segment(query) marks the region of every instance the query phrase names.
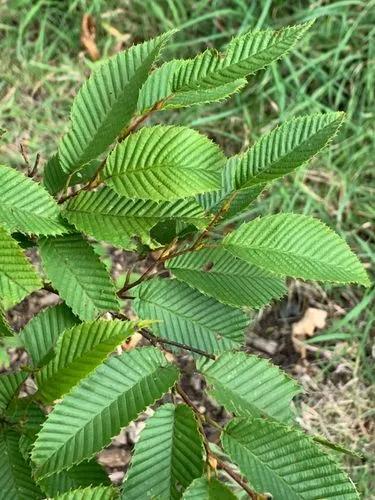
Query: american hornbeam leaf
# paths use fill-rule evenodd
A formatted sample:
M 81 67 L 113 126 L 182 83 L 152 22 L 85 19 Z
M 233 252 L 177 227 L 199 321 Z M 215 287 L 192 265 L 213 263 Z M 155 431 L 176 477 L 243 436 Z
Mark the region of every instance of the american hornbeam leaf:
M 189 63 L 189 66 L 198 65 L 196 60 L 172 60 L 164 64 L 150 75 L 143 86 L 138 97 L 137 109 L 137 113 L 141 114 L 157 105 L 161 109 L 168 109 L 186 107 L 194 105 L 223 101 L 241 90 L 247 83 L 246 78 L 241 78 L 219 85 L 208 86 L 207 88 L 179 88 L 174 89 L 174 81 L 180 71 Z M 210 59 L 216 61 L 216 53 L 208 51 L 206 53 Z
M 19 372 L 4 374 L 0 374 L 0 413 L 3 413 L 7 408 L 9 404 L 16 394 L 17 394 L 20 387 L 27 377 L 27 372 Z
M 197 202 L 206 210 L 212 212 L 216 212 L 221 209 L 228 200 L 231 199 L 229 209 L 222 215 L 221 219 L 226 220 L 234 217 L 248 208 L 259 196 L 265 187 L 265 184 L 260 184 L 239 190 L 236 190 L 234 186 L 234 175 L 236 162 L 232 161 L 232 158 L 229 158 L 222 172 L 221 190 L 202 194 L 196 197 Z M 234 198 L 231 197 L 235 194 Z
M 207 380 L 210 390 L 210 394 L 229 411 L 238 416 L 268 416 L 281 421 L 287 421 L 291 419 L 292 415 L 290 404 L 294 396 L 302 391 L 301 387 L 296 382 L 280 369 L 265 359 L 239 352 L 235 353 L 228 352 L 222 354 L 216 361 L 201 363 L 199 368 Z
M 191 484 L 186 490 L 182 496 L 183 500 L 236 500 L 237 496 L 224 484 L 219 481 L 215 478 L 200 477 L 194 480 Z
M 42 365 L 51 353 L 56 341 L 63 331 L 70 328 L 80 321 L 64 303 L 46 308 L 33 317 L 19 333 L 19 335 L 26 350 L 31 358 L 32 362 L 35 367 Z
M 313 22 L 303 24 L 290 27 L 277 31 L 269 30 L 253 30 L 232 39 L 227 48 L 225 54 L 212 50 L 208 50 L 190 60 L 175 60 L 165 64 L 151 75 L 142 88 L 138 103 L 138 113 L 150 108 L 156 104 L 165 101 L 163 108 L 185 106 L 220 100 L 230 95 L 245 84 L 244 77 L 254 73 L 270 64 L 284 55 L 301 39 Z
M 94 159 L 88 163 L 83 171 L 78 171 L 72 175 L 66 172 L 62 169 L 58 154 L 58 152 L 50 157 L 45 166 L 43 172 L 43 185 L 51 195 L 55 195 L 65 188 L 65 187 L 89 181 L 95 174 L 100 164 L 100 160 Z
M 103 264 L 89 243 L 78 234 L 74 234 L 63 237 L 40 239 L 39 247 L 43 265 L 48 277 L 61 296 L 78 317 L 83 320 L 94 319 L 99 315 L 110 310 L 118 310 L 119 304 L 112 281 Z
M 103 152 L 116 138 L 128 123 L 136 108 L 139 91 L 146 79 L 152 65 L 158 57 L 161 50 L 174 31 L 171 31 L 141 44 L 133 46 L 128 50 L 118 53 L 107 61 L 101 64 L 81 88 L 73 103 L 71 114 L 71 128 L 63 137 L 60 143 L 58 152 L 62 168 L 66 172 L 72 172 L 76 171 Z
M 232 168 L 234 172 L 234 189 L 241 189 L 259 184 L 263 184 L 283 176 L 291 172 L 308 161 L 324 148 L 337 132 L 344 119 L 345 114 L 341 112 L 333 112 L 322 114 L 316 114 L 299 117 L 286 122 L 263 137 L 244 153 L 231 158 Z
M 0 432 L 0 489 L 2 498 L 12 500 L 27 500 L 42 499 L 43 495 L 40 489 L 34 482 L 32 478 L 32 472 L 29 465 L 24 459 L 20 451 L 19 446 L 20 436 L 13 431 L 1 429 Z
M 27 259 L 16 241 L 0 225 L 0 302 L 2 301 L 5 308 L 10 307 L 23 300 L 28 295 L 42 286 L 42 282 L 31 263 Z
M 221 302 L 234 306 L 243 306 L 258 308 L 268 304 L 271 300 L 279 298 L 287 292 L 284 281 L 267 271 L 234 257 L 229 251 L 219 248 L 206 249 L 184 254 L 167 261 L 166 265 L 180 281 L 184 281 L 201 292 L 215 298 Z
M 320 448 L 306 435 L 302 431 L 271 421 L 256 419 L 235 419 L 228 424 L 221 437 L 222 443 L 224 449 L 257 491 L 266 491 L 271 493 L 275 499 L 301 500 L 325 499 L 358 500 L 359 496 L 353 484 L 347 476 L 339 467 L 334 459 L 322 452 Z
M 136 312 L 141 319 L 159 320 L 152 327 L 153 331 L 163 337 L 212 353 L 218 353 L 228 349 L 238 347 L 243 343 L 246 328 L 250 319 L 240 310 L 232 308 L 204 295 L 186 285 L 175 280 L 154 279 L 150 282 L 145 282 L 134 289 L 135 297 L 133 305 Z
M 44 493 L 50 498 L 77 488 L 83 488 L 91 486 L 109 486 L 110 482 L 109 478 L 103 468 L 94 459 L 88 461 L 84 461 L 79 464 L 74 466 L 69 469 L 47 477 L 39 481 L 39 484 Z
M 142 242 L 151 246 L 157 246 L 150 236 L 150 231 L 158 222 L 171 220 L 171 219 L 193 224 L 198 227 L 202 227 L 208 224 L 209 220 L 205 213 L 198 203 L 191 199 L 159 203 L 149 200 L 134 200 L 122 197 L 117 194 L 109 188 L 105 188 L 99 191 L 90 193 L 84 192 L 66 203 L 63 212 L 64 217 L 79 230 L 99 240 L 105 241 L 124 248 L 131 249 L 135 247 L 135 243 L 131 239 L 136 236 L 140 237 Z
M 39 391 L 39 395 L 48 403 L 63 396 L 76 384 L 106 359 L 115 348 L 133 334 L 136 323 L 117 320 L 110 321 L 106 320 L 96 320 L 79 324 L 63 332 L 58 338 L 54 349 L 55 355 L 36 375 L 36 381 Z
M 118 490 L 113 487 L 109 486 L 98 486 L 94 487 L 80 488 L 68 491 L 60 495 L 55 497 L 51 500 L 113 500 L 119 498 L 119 494 Z
M 119 433 L 121 428 L 127 426 L 141 412 L 151 405 L 173 386 L 179 375 L 177 367 L 167 362 L 165 357 L 159 350 L 149 347 L 126 352 L 119 356 L 113 356 L 77 385 L 57 404 L 49 415 L 39 434 L 34 446 L 31 457 L 35 467 L 37 476 L 41 478 L 63 470 L 92 457 L 111 441 L 111 439 Z
M 0 164 L 0 224 L 12 232 L 17 231 L 28 234 L 45 235 L 54 235 L 66 233 L 68 229 L 60 215 L 60 211 L 56 202 L 44 188 L 40 185 L 16 170 Z
M 102 173 L 102 180 L 120 195 L 130 198 L 150 199 L 155 201 L 164 200 L 169 201 L 219 189 L 222 170 L 225 164 L 225 156 L 217 145 L 205 136 L 192 129 L 184 127 L 157 125 L 152 127 L 145 127 L 136 133 L 131 135 L 115 148 L 108 158 L 105 169 Z
M 259 218 L 244 224 L 232 233 L 226 236 L 223 241 L 223 246 L 234 255 L 248 262 L 275 273 L 280 276 L 287 276 L 298 278 L 341 283 L 355 282 L 369 287 L 370 282 L 365 270 L 356 256 L 351 250 L 346 242 L 319 220 L 307 216 L 294 214 L 278 214 Z
M 198 430 L 196 419 L 191 409 L 185 405 L 177 405 L 167 404 L 162 406 L 148 419 L 136 445 L 130 468 L 124 483 L 122 494 L 124 500 L 136 500 L 154 498 L 161 498 L 165 500 L 176 500 L 180 498 L 183 490 L 196 478 L 201 476 L 203 472 L 203 449 L 202 438 Z

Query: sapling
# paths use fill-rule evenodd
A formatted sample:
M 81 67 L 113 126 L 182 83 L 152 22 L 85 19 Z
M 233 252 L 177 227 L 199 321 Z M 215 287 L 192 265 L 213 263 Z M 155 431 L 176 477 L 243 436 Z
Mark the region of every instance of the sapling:
M 310 27 L 309 23 L 274 31 L 251 31 L 231 39 L 224 53 L 208 50 L 187 61 L 176 59 L 157 66 L 158 59 L 174 33 L 169 32 L 117 54 L 99 64 L 73 100 L 69 128 L 45 166 L 41 179 L 5 165 L 0 167 L 0 288 L 2 348 L 16 346 L 26 351 L 28 362 L 15 371 L 0 375 L 0 498 L 9 499 L 59 498 L 64 499 L 236 499 L 358 499 L 356 488 L 331 453 L 342 448 L 299 428 L 291 400 L 302 391 L 300 385 L 270 361 L 244 351 L 250 309 L 260 309 L 286 294 L 286 277 L 334 283 L 369 285 L 369 278 L 357 257 L 338 235 L 314 217 L 283 212 L 228 226 L 225 237 L 220 229 L 229 220 L 240 217 L 272 182 L 306 164 L 334 138 L 345 117 L 341 111 L 299 116 L 274 129 L 242 153 L 228 158 L 216 143 L 192 127 L 145 123 L 152 114 L 160 121 L 169 110 L 226 100 L 246 87 L 248 77 L 278 60 L 292 49 Z M 95 457 L 111 440 L 150 406 L 154 409 L 139 437 L 122 486 L 113 487 Z M 189 355 L 205 385 L 205 392 L 228 412 L 226 426 L 198 408 L 181 385 L 181 351 Z M 16 334 L 8 324 L 5 314 L 35 291 L 44 289 L 59 296 L 61 302 L 38 313 Z M 137 275 L 131 266 L 122 281 L 113 281 L 97 250 L 102 242 L 136 254 L 145 261 Z M 26 380 L 33 380 L 36 390 L 19 397 Z M 37 249 L 41 265 L 24 254 L 30 246 Z M 133 349 L 126 343 L 138 333 L 144 339 Z M 210 442 L 208 429 L 216 430 L 217 442 Z

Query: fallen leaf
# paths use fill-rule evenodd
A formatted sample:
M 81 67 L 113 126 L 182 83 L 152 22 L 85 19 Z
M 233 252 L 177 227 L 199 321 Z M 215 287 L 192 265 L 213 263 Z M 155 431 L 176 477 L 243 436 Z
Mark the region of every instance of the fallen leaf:
M 325 327 L 327 315 L 327 311 L 321 309 L 313 308 L 308 308 L 303 317 L 299 321 L 294 323 L 292 327 L 292 339 L 295 350 L 300 353 L 301 356 L 304 360 L 306 357 L 306 347 L 303 341 L 307 337 L 313 336 L 316 329 L 321 329 Z
M 96 24 L 94 18 L 89 14 L 84 14 L 82 19 L 81 28 L 81 37 L 80 39 L 83 46 L 92 60 L 96 61 L 96 60 L 100 59 L 100 53 L 98 49 L 95 41 L 96 35 Z

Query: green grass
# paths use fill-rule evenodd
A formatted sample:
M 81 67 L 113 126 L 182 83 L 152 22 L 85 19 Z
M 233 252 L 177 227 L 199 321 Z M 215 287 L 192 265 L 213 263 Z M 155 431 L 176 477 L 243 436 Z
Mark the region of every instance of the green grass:
M 114 1 L 15 0 L 0 4 L 0 53 L 1 62 L 0 91 L 0 127 L 8 131 L 1 139 L 0 162 L 22 167 L 23 160 L 19 152 L 20 141 L 27 145 L 31 162 L 38 151 L 42 158 L 41 166 L 55 150 L 58 139 L 66 127 L 71 101 L 80 84 L 94 66 L 82 49 L 79 38 L 82 15 L 86 12 L 91 13 L 97 21 L 97 42 L 103 58 L 134 42 L 141 41 L 173 27 L 181 28 L 165 57 L 182 56 L 189 57 L 207 46 L 223 48 L 233 35 L 251 28 L 278 27 L 317 18 L 315 25 L 296 50 L 284 60 L 251 79 L 245 92 L 224 104 L 188 109 L 156 116 L 155 120 L 183 123 L 198 128 L 216 139 L 228 154 L 239 152 L 257 139 L 260 135 L 293 115 L 328 110 L 344 110 L 347 114 L 347 123 L 329 150 L 317 158 L 309 168 L 274 184 L 270 190 L 244 217 L 250 217 L 271 212 L 288 211 L 312 214 L 319 217 L 342 234 L 369 267 L 374 260 L 374 221 L 375 95 L 375 0 L 330 0 L 302 1 L 266 0 L 255 2 L 244 0 L 130 0 Z M 355 288 L 349 289 L 326 287 L 322 293 L 330 303 L 336 304 L 346 312 L 324 332 L 332 337 L 315 344 L 332 350 L 340 341 L 351 355 L 353 375 L 368 385 L 375 382 L 375 375 L 369 366 L 371 359 L 370 332 L 374 325 L 373 292 Z M 352 471 L 365 498 L 370 498 L 370 465 L 353 464 Z M 320 362 L 322 376 L 330 372 L 339 359 L 333 356 L 331 363 Z M 130 39 L 124 44 L 111 27 Z

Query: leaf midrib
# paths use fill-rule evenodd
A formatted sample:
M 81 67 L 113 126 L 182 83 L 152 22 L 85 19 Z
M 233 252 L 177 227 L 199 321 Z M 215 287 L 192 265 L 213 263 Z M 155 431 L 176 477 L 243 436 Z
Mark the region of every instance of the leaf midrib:
M 267 165 L 266 168 L 257 171 L 255 175 L 251 176 L 243 186 L 241 186 L 241 189 L 251 187 L 255 184 L 251 183 L 263 175 L 270 173 L 270 170 L 276 166 L 279 162 L 286 161 L 297 150 L 313 139 L 317 135 L 322 132 L 333 124 L 337 119 L 336 119 L 317 130 L 311 135 L 290 150 L 285 154 L 280 156 Z M 311 156 L 306 160 L 296 166 L 292 170 L 299 168 L 316 157 L 319 153 L 326 145 L 330 141 L 330 136 L 319 149 Z M 240 172 L 242 169 L 241 164 L 237 168 Z M 265 182 L 261 180 L 254 185 Z M 280 175 L 281 176 L 285 175 L 282 172 Z M 264 139 L 268 139 L 266 135 Z M 254 148 L 255 149 L 257 145 L 255 145 Z M 264 140 L 263 143 L 267 141 Z M 258 150 L 260 147 L 258 145 Z M 241 162 L 243 159 L 241 157 Z
M 198 86 L 200 82 L 204 83 L 205 79 L 209 79 L 212 75 L 219 74 L 224 71 L 230 70 L 234 67 L 240 64 L 248 61 L 255 57 L 261 57 L 262 54 L 270 50 L 278 44 L 279 40 L 276 36 L 275 42 L 269 45 L 264 49 L 259 52 L 255 52 L 243 59 L 239 59 L 236 63 L 232 63 L 226 66 L 223 66 L 218 69 L 218 71 L 212 71 L 206 74 L 203 78 L 199 79 L 195 79 L 193 84 Z M 221 59 L 223 63 L 228 55 L 228 51 L 223 54 L 224 58 L 222 60 L 220 56 L 215 56 L 218 60 L 219 63 Z M 292 46 L 284 50 L 284 52 L 276 59 L 278 59 L 284 54 L 290 50 L 291 50 Z M 252 74 L 258 70 L 254 70 L 246 74 L 247 76 Z M 195 90 L 188 87 L 181 87 L 181 91 L 182 90 L 188 89 Z M 218 87 L 218 84 L 211 87 L 214 88 Z M 298 35 L 296 38 L 298 39 Z M 180 91 L 180 89 L 177 90 Z
M 149 166 L 131 166 L 121 171 L 116 172 L 113 168 L 111 175 L 103 177 L 102 180 L 105 181 L 109 179 L 114 178 L 131 175 L 138 175 L 148 171 L 155 170 L 169 170 L 187 172 L 194 172 L 196 171 L 200 173 L 205 172 L 215 173 L 220 172 L 220 168 L 216 167 L 214 163 L 208 168 L 204 166 L 202 168 L 202 164 L 197 165 L 193 165 L 181 162 L 171 163 L 172 164 L 166 163 L 155 163 Z
M 184 216 L 172 215 L 174 214 L 160 216 L 160 215 L 151 216 L 147 215 L 146 216 L 123 213 L 120 214 L 106 213 L 96 211 L 92 211 L 81 209 L 72 209 L 66 208 L 65 211 L 74 214 L 78 213 L 93 216 L 98 215 L 102 217 L 106 217 L 118 219 L 129 219 L 144 220 L 152 222 L 153 221 L 172 219 L 189 220 L 193 220 L 204 221 L 206 217 L 192 216 Z
M 238 248 L 245 250 L 252 251 L 252 250 L 256 251 L 267 252 L 268 257 L 271 253 L 275 253 L 291 257 L 300 259 L 304 259 L 311 262 L 315 264 L 322 264 L 326 265 L 330 264 L 330 261 L 326 261 L 322 259 L 319 260 L 312 257 L 307 257 L 298 253 L 290 252 L 285 251 L 273 248 L 260 246 L 248 246 L 233 244 L 228 243 L 224 246 Z M 343 265 L 344 264 L 339 265 L 335 264 L 330 266 L 333 268 L 340 269 L 347 269 L 347 266 Z M 277 274 L 279 273 L 276 271 L 271 271 Z M 260 265 L 259 263 L 254 265 Z

